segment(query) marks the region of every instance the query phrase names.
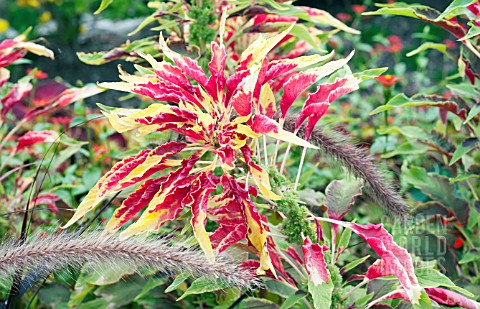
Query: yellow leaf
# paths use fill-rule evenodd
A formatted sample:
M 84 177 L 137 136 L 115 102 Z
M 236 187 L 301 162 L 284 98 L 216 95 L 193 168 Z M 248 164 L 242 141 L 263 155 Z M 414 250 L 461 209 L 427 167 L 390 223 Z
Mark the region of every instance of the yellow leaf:
M 282 141 L 298 145 L 304 147 L 314 149 L 319 149 L 319 148 L 311 144 L 305 140 L 299 137 L 292 133 L 279 128 L 278 129 L 278 133 L 276 133 L 272 131 L 266 134 L 266 135 Z

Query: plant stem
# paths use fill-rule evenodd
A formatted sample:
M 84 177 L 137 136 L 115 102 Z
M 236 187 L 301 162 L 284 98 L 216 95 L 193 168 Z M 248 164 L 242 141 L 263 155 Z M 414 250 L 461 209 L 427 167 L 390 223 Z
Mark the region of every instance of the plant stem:
M 357 290 L 361 287 L 368 283 L 370 280 L 366 278 L 363 281 L 356 286 L 351 289 L 350 291 L 343 295 L 342 299 L 341 297 L 341 302 L 348 298 L 353 292 Z
M 266 137 L 267 136 L 263 135 L 263 143 L 264 153 L 265 167 L 268 167 L 269 163 L 268 162 L 268 155 L 267 148 Z
M 298 170 L 294 187 L 294 190 L 297 190 L 297 188 L 299 181 L 301 173 L 302 170 L 305 157 L 307 148 L 305 147 L 304 146 L 302 153 L 301 160 L 299 165 L 299 169 Z

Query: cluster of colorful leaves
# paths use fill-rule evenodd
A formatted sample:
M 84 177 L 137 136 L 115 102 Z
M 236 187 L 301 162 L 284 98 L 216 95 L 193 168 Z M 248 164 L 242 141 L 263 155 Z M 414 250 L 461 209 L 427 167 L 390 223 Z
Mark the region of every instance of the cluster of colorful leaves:
M 144 95 L 158 101 L 165 101 L 171 104 L 154 103 L 142 110 L 104 108 L 103 112 L 115 130 L 125 132 L 136 129 L 139 135 L 144 135 L 157 131 L 171 130 L 185 136 L 189 144 L 172 142 L 160 146 L 153 150 L 145 150 L 116 164 L 111 171 L 102 177 L 81 203 L 75 214 L 66 226 L 70 226 L 94 208 L 105 197 L 137 183 L 163 169 L 179 167 L 166 175 L 148 180 L 129 196 L 115 212 L 105 229 L 106 234 L 113 233 L 146 207 L 139 219 L 120 234 L 125 237 L 142 233 L 153 232 L 166 222 L 173 219 L 186 207 L 191 209 L 193 231 L 201 247 L 211 259 L 229 246 L 245 238 L 260 254 L 259 274 L 268 270 L 275 273 L 271 258 L 273 242 L 269 239 L 267 221 L 257 210 L 249 194 L 258 195 L 269 200 L 279 200 L 280 196 L 272 191 L 268 174 L 253 158 L 251 146 L 259 137 L 266 136 L 309 148 L 316 148 L 304 139 L 282 129 L 281 123 L 296 98 L 310 86 L 346 65 L 351 56 L 302 71 L 297 70 L 329 60 L 331 56 L 312 55 L 291 59 L 268 60 L 267 54 L 286 37 L 292 27 L 285 31 L 269 38 L 260 37 L 243 52 L 236 72 L 227 78 L 225 74 L 226 51 L 222 43 L 212 42 L 211 47 L 212 58 L 208 67 L 210 77 L 203 71 L 196 61 L 172 51 L 161 36 L 160 43 L 164 56 L 174 62 L 175 66 L 166 61 L 158 62 L 149 55 L 141 55 L 151 64 L 153 70 L 137 67 L 143 75 L 130 75 L 121 70 L 121 83 L 101 83 L 103 87 Z M 330 84 L 322 84 L 314 94 L 310 95 L 297 121 L 297 128 L 308 118 L 308 133 L 324 113 L 329 104 L 339 96 L 358 88 L 358 82 L 353 76 L 349 75 Z M 275 94 L 281 90 L 283 84 L 284 93 L 280 102 L 280 123 L 273 119 L 277 109 Z M 207 217 L 219 223 L 220 227 L 210 235 L 204 230 Z M 235 168 L 242 168 L 244 162 L 248 171 L 243 176 L 244 182 L 234 178 Z M 194 168 L 207 152 L 213 157 L 207 166 Z M 170 159 L 174 154 L 195 151 L 184 161 Z M 253 180 L 255 187 L 250 186 L 249 179 Z M 218 186 L 224 189 L 218 194 Z M 218 171 L 222 176 L 214 176 Z

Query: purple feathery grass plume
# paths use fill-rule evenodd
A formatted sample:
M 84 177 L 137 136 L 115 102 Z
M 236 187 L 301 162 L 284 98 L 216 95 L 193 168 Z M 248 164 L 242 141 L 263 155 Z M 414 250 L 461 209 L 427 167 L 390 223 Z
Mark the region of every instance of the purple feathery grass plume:
M 397 218 L 403 220 L 406 218 L 409 208 L 402 196 L 396 192 L 393 186 L 386 178 L 383 173 L 377 166 L 373 157 L 368 154 L 365 150 L 351 143 L 350 138 L 335 131 L 317 126 L 312 133 L 310 142 L 320 148 L 320 151 L 327 156 L 334 159 L 343 166 L 352 174 L 356 177 L 364 180 L 365 184 L 365 193 L 390 214 L 394 215 Z M 285 120 L 284 128 L 292 133 L 295 129 L 295 117 L 290 117 Z M 303 136 L 303 128 L 299 130 L 299 136 Z
M 133 237 L 126 239 L 121 239 L 117 236 L 107 237 L 101 237 L 100 232 L 84 233 L 64 233 L 42 237 L 30 237 L 24 244 L 19 244 L 11 240 L 4 241 L 0 246 L 0 286 L 8 285 L 17 270 L 25 271 L 36 269 L 41 269 L 46 273 L 53 273 L 63 268 L 78 269 L 86 265 L 89 270 L 100 272 L 104 269 L 128 267 L 128 269 L 149 268 L 165 274 L 172 274 L 186 272 L 195 277 L 205 277 L 213 281 L 220 281 L 230 287 L 244 287 L 251 288 L 259 284 L 251 270 L 239 268 L 231 258 L 225 255 L 218 256 L 215 262 L 209 262 L 202 251 L 189 245 L 187 241 L 176 241 L 169 238 L 150 238 L 143 240 Z

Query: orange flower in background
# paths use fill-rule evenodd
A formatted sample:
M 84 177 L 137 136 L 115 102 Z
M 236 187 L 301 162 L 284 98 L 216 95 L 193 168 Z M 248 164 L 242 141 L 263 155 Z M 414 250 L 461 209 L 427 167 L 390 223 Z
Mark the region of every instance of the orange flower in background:
M 375 78 L 377 81 L 381 83 L 384 87 L 388 87 L 389 88 L 393 86 L 402 79 L 395 76 L 387 74 L 388 75 L 383 75 Z
M 37 69 L 36 71 L 35 69 L 33 76 L 35 79 L 39 79 L 39 80 L 48 78 L 48 74 L 42 71 Z M 27 69 L 27 74 L 30 74 L 33 70 L 31 69 Z
M 352 9 L 355 13 L 360 14 L 366 11 L 366 6 L 364 5 L 352 5 Z
M 403 45 L 400 37 L 396 35 L 390 35 L 392 36 L 388 36 L 387 39 L 389 41 L 390 45 L 387 49 L 388 51 L 393 53 L 401 51 L 403 47 Z

